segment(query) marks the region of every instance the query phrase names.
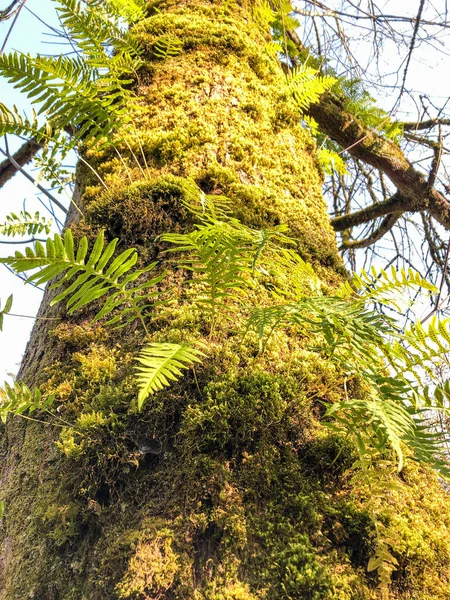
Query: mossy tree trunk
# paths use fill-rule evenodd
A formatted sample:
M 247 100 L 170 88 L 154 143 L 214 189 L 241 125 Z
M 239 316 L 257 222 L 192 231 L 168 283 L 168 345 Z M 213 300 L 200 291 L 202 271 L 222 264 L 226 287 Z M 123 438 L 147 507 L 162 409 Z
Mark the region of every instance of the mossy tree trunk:
M 254 340 L 242 344 L 242 335 L 224 321 L 211 336 L 200 314 L 192 312 L 180 283 L 180 274 L 172 273 L 166 309 L 155 313 L 149 332 L 153 341 L 178 342 L 201 337 L 207 340 L 208 356 L 203 365 L 154 397 L 138 413 L 132 357 L 144 344 L 144 334 L 134 325 L 118 332 L 89 324 L 89 311 L 69 320 L 61 307 L 50 307 L 48 291 L 39 316 L 63 319 L 56 327 L 54 321 L 38 320 L 22 366 L 20 378 L 57 395 L 60 417 L 75 426 L 62 432 L 55 425 L 11 420 L 2 433 L 1 490 L 8 509 L 1 526 L 0 598 L 5 600 L 206 599 L 351 599 L 380 597 L 375 576 L 366 573 L 373 528 L 364 490 L 357 496 L 346 473 L 354 458 L 345 441 L 321 429 L 319 400 L 338 398 L 332 365 L 305 347 L 292 346 L 288 336 L 280 333 L 260 358 Z M 143 262 L 165 259 L 157 235 L 190 227 L 182 203 L 183 181 L 190 177 L 207 193 L 228 196 L 236 216 L 253 228 L 286 223 L 302 257 L 311 262 L 326 286 L 335 286 L 344 274 L 321 194 L 322 178 L 315 159 L 315 145 L 301 127 L 297 110 L 284 91 L 282 70 L 263 53 L 267 39 L 254 22 L 252 0 L 150 2 L 148 19 L 135 30 L 147 52 L 137 86 L 141 107 L 135 116 L 136 133 L 114 150 L 86 149 L 85 157 L 107 184 L 107 192 L 87 167 L 78 168 L 77 203 L 84 216 L 73 208 L 69 220 L 76 235 L 87 234 L 92 240 L 103 227 L 109 239 L 119 237 L 121 248 L 136 246 Z M 450 557 L 450 515 L 437 482 L 428 483 L 428 493 L 419 489 L 424 480 L 418 469 L 406 469 L 399 508 L 386 513 L 400 531 L 399 572 L 392 588 L 392 598 L 447 598 Z M 153 55 L 156 42 L 171 35 L 183 41 L 180 55 L 160 60 Z M 411 509 L 420 493 L 423 506 Z M 400 500 L 392 491 L 392 505 Z

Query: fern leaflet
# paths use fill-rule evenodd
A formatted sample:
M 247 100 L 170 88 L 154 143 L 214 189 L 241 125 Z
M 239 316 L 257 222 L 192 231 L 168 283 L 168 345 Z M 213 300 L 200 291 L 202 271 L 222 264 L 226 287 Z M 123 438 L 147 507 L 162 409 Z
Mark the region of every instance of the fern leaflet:
M 7 299 L 3 308 L 2 310 L 1 307 L 1 303 L 0 306 L 0 333 L 3 329 L 3 326 L 4 316 L 9 313 L 12 307 L 13 297 L 13 295 L 10 295 Z
M 14 213 L 7 215 L 5 223 L 0 224 L 0 234 L 10 237 L 14 237 L 17 235 L 35 235 L 44 232 L 48 235 L 50 232 L 52 224 L 52 220 L 40 216 L 39 212 L 36 212 L 33 217 L 28 211 L 21 211 L 18 215 Z
M 26 412 L 31 413 L 37 410 L 45 410 L 55 401 L 55 395 L 43 396 L 39 389 L 31 390 L 26 384 L 15 382 L 12 386 L 5 381 L 3 388 L 0 388 L 0 419 L 5 423 L 9 414 L 22 415 Z
M 333 86 L 337 80 L 333 77 L 326 75 L 318 75 L 319 71 L 306 65 L 302 65 L 291 70 L 287 75 L 287 87 L 297 105 L 301 112 L 306 111 L 310 105 L 317 102 L 322 94 Z
M 138 375 L 138 384 L 140 388 L 138 399 L 138 409 L 140 410 L 146 398 L 151 394 L 169 385 L 171 381 L 174 381 L 182 375 L 181 370 L 186 369 L 195 363 L 201 362 L 199 356 L 205 356 L 203 352 L 195 348 L 185 345 L 166 343 L 151 343 L 139 355 L 136 360 L 142 365 L 136 368 Z

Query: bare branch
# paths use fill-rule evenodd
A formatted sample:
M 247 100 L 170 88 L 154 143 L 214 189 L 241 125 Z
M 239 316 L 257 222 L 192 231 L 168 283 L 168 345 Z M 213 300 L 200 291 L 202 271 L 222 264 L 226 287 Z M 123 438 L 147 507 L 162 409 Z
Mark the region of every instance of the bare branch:
M 414 49 L 418 31 L 421 20 L 423 9 L 425 4 L 425 0 L 420 0 L 419 10 L 415 21 L 415 25 L 407 57 L 400 91 L 398 96 L 397 103 L 398 103 L 402 96 L 404 92 L 407 75 L 412 55 Z
M 366 248 L 372 245 L 390 231 L 404 212 L 400 211 L 398 212 L 393 212 L 385 217 L 379 227 L 374 230 L 369 236 L 361 240 L 344 240 L 339 249 L 342 250 L 359 249 Z
M 7 152 L 0 148 L 0 153 L 7 157 L 7 158 L 12 164 L 15 167 L 16 171 L 20 171 L 31 183 L 37 187 L 37 189 L 49 198 L 49 200 L 59 208 L 66 215 L 68 211 L 61 202 L 57 199 L 40 184 L 28 173 L 25 170 L 22 166 L 15 161 L 14 157 Z
M 321 9 L 321 13 L 300 10 L 294 7 L 293 12 L 301 16 L 315 17 L 344 17 L 345 19 L 358 20 L 368 20 L 377 23 L 388 23 L 392 22 L 403 23 L 416 23 L 416 17 L 408 17 L 400 15 L 384 14 L 374 14 L 365 12 L 360 9 L 360 14 L 357 14 L 331 9 L 317 0 L 308 0 L 308 3 L 316 7 Z M 444 28 L 450 28 L 450 24 L 447 20 L 438 22 L 425 20 L 421 20 L 422 25 Z
M 377 218 L 395 213 L 404 212 L 408 209 L 408 200 L 398 192 L 383 202 L 375 203 L 358 211 L 336 217 L 331 220 L 331 224 L 336 232 L 340 232 L 351 228 L 371 221 Z
M 402 125 L 404 131 L 415 131 L 427 129 L 430 129 L 438 125 L 446 126 L 450 124 L 450 119 L 430 119 L 420 122 L 403 122 Z
M 22 145 L 17 152 L 16 152 L 11 156 L 16 164 L 14 164 L 9 157 L 0 164 L 0 189 L 20 170 L 17 166 L 22 167 L 32 160 L 32 159 L 43 146 L 33 138 Z
M 10 18 L 18 10 L 18 6 L 16 9 L 16 5 L 19 4 L 20 0 L 13 0 L 9 6 L 6 9 L 0 10 L 0 21 L 4 21 Z

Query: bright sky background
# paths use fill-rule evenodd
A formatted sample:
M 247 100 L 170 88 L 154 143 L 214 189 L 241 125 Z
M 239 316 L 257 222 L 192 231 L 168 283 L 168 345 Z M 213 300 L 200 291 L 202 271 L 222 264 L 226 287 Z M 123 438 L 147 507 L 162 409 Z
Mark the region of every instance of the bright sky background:
M 0 334 L 0 386 L 10 372 L 16 375 L 34 319 L 27 318 L 5 317 L 3 330 Z M 55 40 L 42 32 L 50 33 L 25 7 L 21 12 L 4 51 L 19 50 L 24 52 L 49 54 L 54 52 L 54 46 L 48 43 Z M 24 209 L 33 214 L 38 210 L 44 215 L 45 211 L 37 196 L 37 189 L 21 175 L 19 173 L 0 190 L 0 222 L 4 222 L 5 216 L 11 212 L 19 212 Z M 23 282 L 13 275 L 0 265 L 0 301 L 2 306 L 10 293 L 14 296 L 12 313 L 35 316 L 43 294 L 31 286 L 24 286 Z M 26 5 L 44 21 L 54 25 L 58 25 L 53 2 L 49 0 L 28 0 Z M 4 80 L 0 79 L 0 101 L 9 107 L 15 104 L 19 107 L 25 106 L 26 98 Z M 0 23 L 0 45 L 2 45 L 12 20 Z M 0 255 L 5 256 L 21 247 L 0 244 Z M 14 150 L 19 144 L 9 137 L 10 150 Z M 0 0 L 0 10 L 10 2 Z M 47 204 L 45 196 L 41 199 Z M 0 155 L 0 162 L 5 158 Z M 27 170 L 33 174 L 28 165 Z
M 440 39 L 436 38 L 433 46 L 424 44 L 416 50 L 408 75 L 407 87 L 423 92 L 436 99 L 439 105 L 450 94 L 448 73 L 450 68 L 450 32 L 446 50 Z M 4 330 L 0 334 L 0 386 L 9 373 L 17 373 L 21 358 L 34 320 L 30 318 L 6 316 L 4 322 Z M 6 46 L 6 51 L 17 50 L 24 52 L 50 54 L 58 52 L 57 46 L 51 45 L 56 39 L 42 34 L 51 32 L 24 7 L 21 13 Z M 18 174 L 0 191 L 0 222 L 4 222 L 4 217 L 11 212 L 18 212 L 25 207 L 31 214 L 38 210 L 45 214 L 37 196 L 35 187 Z M 25 288 L 22 282 L 0 266 L 0 300 L 2 307 L 9 294 L 14 293 L 13 313 L 34 316 L 37 310 L 41 299 L 41 292 L 29 286 Z M 53 0 L 28 0 L 26 6 L 40 17 L 43 21 L 57 26 Z M 384 3 L 386 13 L 415 16 L 420 0 L 390 0 Z M 26 100 L 5 81 L 0 79 L 0 101 L 9 106 L 16 104 L 20 107 L 26 107 Z M 388 74 L 398 65 L 399 58 L 395 46 L 387 44 L 382 62 Z M 0 47 L 11 25 L 11 19 L 0 24 Z M 0 244 L 0 256 L 10 254 L 16 247 Z M 395 95 L 381 100 L 384 108 L 391 109 Z M 364 47 L 364 40 L 361 38 L 361 54 L 368 56 L 369 49 Z M 9 5 L 9 0 L 0 0 L 0 10 Z M 436 0 L 437 6 L 444 5 L 445 0 Z M 402 119 L 406 118 L 403 113 L 397 113 L 397 118 Z M 10 139 L 10 149 L 14 149 L 13 143 Z M 408 104 L 413 111 L 414 104 Z M 405 51 L 403 47 L 402 52 L 404 57 Z

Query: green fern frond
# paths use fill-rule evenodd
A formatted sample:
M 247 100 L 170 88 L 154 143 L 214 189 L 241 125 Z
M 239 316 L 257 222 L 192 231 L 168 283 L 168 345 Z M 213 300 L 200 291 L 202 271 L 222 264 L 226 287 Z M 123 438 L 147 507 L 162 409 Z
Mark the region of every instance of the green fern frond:
M 145 0 L 89 0 L 89 6 L 91 9 L 96 8 L 105 9 L 109 15 L 115 15 L 120 19 L 124 19 L 127 25 L 128 24 L 136 23 L 146 18 L 146 4 Z
M 54 135 L 53 129 L 48 121 L 42 124 L 38 122 L 36 113 L 33 109 L 31 119 L 22 116 L 15 105 L 11 110 L 0 102 L 0 136 L 7 134 L 22 136 L 31 138 L 35 138 L 38 143 L 46 143 L 53 139 Z
M 324 352 L 347 367 L 347 361 L 354 361 L 360 368 L 375 369 L 380 367 L 376 360 L 380 355 L 378 348 L 383 346 L 385 341 L 383 335 L 392 332 L 384 316 L 366 310 L 356 303 L 343 301 L 335 297 L 320 297 L 304 298 L 298 302 L 252 310 L 247 325 L 247 330 L 252 329 L 258 333 L 260 344 L 264 344 L 264 338 L 272 332 L 277 326 L 295 326 L 301 332 L 317 339 L 316 350 L 320 348 Z
M 12 386 L 5 381 L 3 388 L 0 387 L 0 418 L 3 423 L 6 423 L 9 414 L 16 415 L 23 415 L 26 411 L 29 414 L 37 410 L 45 410 L 55 401 L 55 395 L 44 396 L 37 388 L 32 391 L 26 384 L 15 382 Z
M 153 53 L 155 57 L 161 59 L 165 59 L 177 56 L 181 54 L 183 50 L 183 43 L 181 39 L 175 36 L 171 35 L 163 35 L 158 38 L 153 46 Z
M 390 346 L 389 351 L 392 366 L 398 371 L 404 374 L 408 372 L 421 384 L 426 373 L 433 378 L 434 372 L 438 364 L 448 364 L 450 353 L 450 319 L 438 320 L 435 315 L 425 328 L 419 321 L 407 327 L 397 341 Z
M 69 126 L 77 131 L 77 138 L 86 137 L 96 140 L 106 136 L 120 124 L 120 119 L 125 113 L 125 106 L 121 106 L 119 101 L 112 109 L 111 105 L 117 92 L 116 86 L 101 88 L 102 96 L 100 96 L 99 90 L 84 62 L 80 58 L 70 59 L 62 56 L 58 58 L 23 55 L 13 53 L 0 55 L 0 74 L 22 91 L 35 103 L 39 104 L 38 114 L 45 114 L 53 129 L 63 129 Z M 18 128 L 30 125 L 15 114 L 8 110 L 9 122 L 14 114 L 14 123 Z
M 294 308 L 290 305 L 278 305 L 253 309 L 251 312 L 247 322 L 247 326 L 244 334 L 244 338 L 249 331 L 255 331 L 258 337 L 260 351 L 262 351 L 266 342 L 270 337 L 274 331 L 276 329 L 281 327 L 289 322 L 288 315 Z
M 368 452 L 364 445 L 362 433 L 365 429 L 365 435 L 371 430 L 371 441 L 377 449 L 384 450 L 390 446 L 395 452 L 397 456 L 398 471 L 402 471 L 404 459 L 402 441 L 408 437 L 413 438 L 415 426 L 414 420 L 404 405 L 388 397 L 380 397 L 375 394 L 367 399 L 348 399 L 342 402 L 337 402 L 328 407 L 325 414 L 325 418 L 333 417 L 333 423 L 324 423 L 335 431 L 340 431 L 346 434 L 351 433 L 358 441 L 364 453 Z M 364 430 L 361 428 L 364 422 Z
M 144 402 L 149 395 L 170 385 L 170 382 L 176 380 L 182 375 L 181 371 L 196 363 L 201 363 L 200 357 L 206 355 L 197 349 L 187 345 L 183 345 L 166 343 L 151 343 L 138 355 L 137 360 L 141 366 L 137 367 L 138 379 L 137 379 L 140 390 L 138 398 L 138 410 L 142 408 Z
M 49 124 L 45 128 L 38 125 L 36 117 L 31 121 L 21 118 L 16 109 L 10 110 L 0 105 L 0 133 L 32 134 L 39 141 L 56 140 L 48 130 L 69 130 L 73 138 L 73 145 L 80 139 L 97 141 L 108 137 L 112 131 L 120 128 L 128 119 L 134 95 L 126 86 L 141 63 L 138 57 L 142 50 L 136 39 L 115 22 L 114 15 L 76 0 L 58 0 L 60 17 L 71 39 L 78 44 L 81 56 L 74 58 L 62 56 L 57 58 L 13 53 L 0 55 L 0 74 L 26 94 L 33 104 L 38 104 L 38 115 L 45 114 Z
M 303 260 L 293 249 L 282 248 L 272 248 L 265 268 L 274 275 L 274 283 L 273 293 L 274 297 L 289 300 L 299 301 L 306 296 L 322 296 L 322 283 L 311 265 Z
M 302 65 L 293 69 L 286 75 L 288 92 L 290 92 L 301 112 L 306 111 L 311 104 L 318 102 L 321 95 L 335 84 L 336 78 L 326 75 L 318 75 L 319 71 L 306 65 Z
M 124 3 L 114 2 L 89 3 L 87 6 L 76 0 L 57 0 L 57 9 L 62 23 L 72 40 L 76 42 L 78 46 L 86 56 L 88 63 L 99 68 L 107 67 L 111 47 L 120 54 L 125 54 L 136 57 L 142 53 L 142 48 L 137 40 L 117 22 L 117 16 L 124 13 Z M 130 3 L 131 13 L 138 17 L 139 10 L 143 13 L 143 8 L 135 4 L 134 8 Z
M 389 271 L 372 268 L 370 273 L 363 270 L 358 274 L 353 274 L 353 285 L 356 289 L 361 299 L 367 302 L 374 302 L 389 305 L 401 310 L 406 300 L 405 291 L 413 289 L 414 291 L 421 290 L 434 294 L 438 292 L 436 286 L 429 282 L 421 276 L 419 272 L 411 268 L 396 270 L 393 266 Z M 349 288 L 347 283 L 347 293 Z M 341 289 L 345 290 L 345 286 Z
M 265 32 L 267 31 L 274 21 L 276 17 L 276 13 L 272 8 L 268 0 L 257 0 L 253 9 L 253 18 L 256 24 Z
M 269 56 L 272 57 L 276 57 L 281 53 L 283 52 L 283 46 L 281 41 L 277 40 L 272 40 L 266 44 L 264 48 L 264 52 Z
M 9 313 L 12 307 L 13 297 L 13 295 L 10 295 L 7 299 L 3 308 L 2 310 L 1 307 L 1 302 L 0 305 L 0 333 L 3 329 L 3 326 L 4 316 Z
M 287 226 L 283 224 L 259 230 L 248 228 L 229 214 L 229 199 L 205 194 L 192 182 L 187 182 L 183 189 L 185 193 L 184 206 L 200 221 L 189 234 L 163 234 L 160 239 L 175 246 L 166 251 L 182 253 L 183 257 L 177 263 L 179 267 L 194 272 L 198 277 L 193 280 L 205 283 L 205 293 L 200 294 L 195 301 L 215 311 L 219 306 L 223 307 L 227 297 L 232 297 L 237 301 L 241 300 L 253 285 L 256 274 L 268 274 L 265 263 L 271 263 L 273 257 L 280 256 L 280 266 L 283 260 L 292 269 L 293 261 L 287 261 L 288 253 L 282 246 L 292 244 L 293 240 L 286 235 Z M 263 264 L 262 255 L 269 259 Z
M 186 234 L 164 234 L 160 239 L 176 246 L 167 252 L 181 252 L 187 256 L 178 262 L 178 266 L 196 274 L 205 285 L 206 293 L 201 294 L 196 298 L 196 302 L 204 306 L 208 306 L 214 313 L 219 306 L 224 306 L 224 302 L 231 294 L 236 298 L 238 294 L 245 294 L 250 285 L 249 276 L 251 272 L 251 260 L 242 238 L 242 232 L 236 231 L 230 223 L 219 221 L 197 225 L 193 232 Z
M 17 235 L 35 235 L 44 232 L 48 235 L 50 232 L 52 224 L 52 220 L 41 216 L 37 211 L 33 216 L 26 211 L 22 211 L 18 214 L 12 213 L 6 216 L 6 221 L 2 224 L 0 224 L 0 234 L 10 237 L 14 237 Z
M 339 77 L 337 83 L 335 91 L 340 94 L 347 110 L 361 120 L 367 126 L 397 143 L 403 135 L 403 129 L 402 124 L 394 121 L 387 112 L 379 108 L 375 100 L 363 86 L 361 80 L 355 79 L 349 79 L 345 77 Z
M 150 292 L 149 288 L 156 286 L 163 278 L 165 274 L 161 274 L 149 280 L 143 276 L 157 267 L 155 262 L 142 269 L 134 269 L 138 257 L 135 248 L 126 250 L 113 259 L 118 239 L 114 239 L 105 248 L 104 233 L 98 236 L 89 254 L 87 237 L 82 237 L 76 249 L 70 229 L 62 237 L 55 233 L 53 240 L 48 238 L 45 248 L 40 242 L 36 242 L 34 248 L 27 247 L 24 254 L 17 252 L 15 256 L 0 259 L 0 263 L 7 264 L 17 273 L 36 271 L 27 277 L 27 282 L 32 282 L 36 285 L 43 285 L 59 275 L 58 280 L 50 287 L 54 289 L 66 286 L 64 290 L 52 300 L 52 305 L 65 299 L 69 314 L 108 294 L 106 302 L 96 316 L 95 320 L 105 317 L 124 304 L 129 304 L 109 323 L 126 322 L 137 317 L 141 318 L 142 313 L 147 307 L 146 303 L 156 297 L 157 292 Z M 135 283 L 141 276 L 145 280 L 139 286 Z
M 340 175 L 345 175 L 348 173 L 346 165 L 344 161 L 340 155 L 336 152 L 325 147 L 323 147 L 318 150 L 317 155 L 318 160 L 326 175 L 330 175 L 334 172 Z
M 205 194 L 197 185 L 194 180 L 186 179 L 181 184 L 183 193 L 182 202 L 185 207 L 191 214 L 195 216 L 201 221 L 206 220 L 210 222 L 217 220 L 227 220 L 231 218 L 232 212 L 231 208 L 232 204 L 230 199 L 224 196 L 219 195 Z

